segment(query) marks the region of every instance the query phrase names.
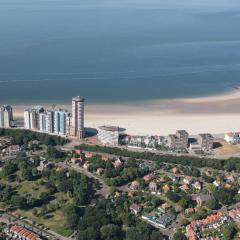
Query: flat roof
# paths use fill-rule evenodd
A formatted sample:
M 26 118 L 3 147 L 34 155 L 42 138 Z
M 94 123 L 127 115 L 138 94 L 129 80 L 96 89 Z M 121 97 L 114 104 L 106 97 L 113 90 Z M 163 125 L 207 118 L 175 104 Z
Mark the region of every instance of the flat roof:
M 120 131 L 120 128 L 117 126 L 103 125 L 104 126 L 99 126 L 99 129 L 107 131 L 113 131 L 111 132 Z
M 84 98 L 80 96 L 75 96 L 77 97 L 73 97 L 72 100 L 75 101 L 84 101 L 85 99 Z

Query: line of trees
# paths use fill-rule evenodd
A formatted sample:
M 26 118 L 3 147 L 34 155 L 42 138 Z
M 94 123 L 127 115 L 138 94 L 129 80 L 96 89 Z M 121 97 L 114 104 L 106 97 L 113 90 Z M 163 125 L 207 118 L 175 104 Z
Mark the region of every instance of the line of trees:
M 191 156 L 184 156 L 164 155 L 160 155 L 155 153 L 149 152 L 138 152 L 128 151 L 127 149 L 123 149 L 115 147 L 110 147 L 94 145 L 89 145 L 84 144 L 75 147 L 86 151 L 99 152 L 116 155 L 125 157 L 129 157 L 139 159 L 145 159 L 154 161 L 159 162 L 166 162 L 174 164 L 178 164 L 186 166 L 197 167 L 197 168 L 208 167 L 219 170 L 234 171 L 240 172 L 240 158 L 231 158 L 223 160 L 218 160 L 211 158 L 202 158 Z
M 0 137 L 8 137 L 12 138 L 12 144 L 25 145 L 29 143 L 31 141 L 36 140 L 40 142 L 40 144 L 55 146 L 58 145 L 63 145 L 67 143 L 69 141 L 63 137 L 51 135 L 43 133 L 36 132 L 28 130 L 20 129 L 8 129 L 0 128 Z

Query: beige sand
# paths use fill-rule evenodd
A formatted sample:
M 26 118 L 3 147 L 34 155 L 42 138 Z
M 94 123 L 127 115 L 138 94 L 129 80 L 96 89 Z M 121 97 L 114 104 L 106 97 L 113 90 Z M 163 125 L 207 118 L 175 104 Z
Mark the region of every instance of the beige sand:
M 179 99 L 175 99 L 148 101 L 137 103 L 131 103 L 119 105 L 115 104 L 116 105 L 86 105 L 86 127 L 97 127 L 100 125 L 115 125 L 126 128 L 129 134 L 153 134 L 164 135 L 175 132 L 178 129 L 186 129 L 191 134 L 196 134 L 202 132 L 221 133 L 240 130 L 240 90 L 236 90 L 223 94 L 199 98 Z M 15 117 L 23 117 L 23 109 L 29 106 L 14 106 L 14 113 Z M 63 106 L 58 106 L 70 109 L 70 105 Z

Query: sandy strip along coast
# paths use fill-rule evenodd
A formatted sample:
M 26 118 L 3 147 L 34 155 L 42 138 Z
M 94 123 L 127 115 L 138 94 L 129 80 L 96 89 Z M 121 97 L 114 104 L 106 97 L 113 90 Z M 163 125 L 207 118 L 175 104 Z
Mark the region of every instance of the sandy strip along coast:
M 147 101 L 138 103 L 118 104 L 114 104 L 88 105 L 86 101 L 86 127 L 97 127 L 104 124 L 121 126 L 126 128 L 128 133 L 133 134 L 153 134 L 164 135 L 175 132 L 176 129 L 185 129 L 190 132 L 188 133 L 195 134 L 202 132 L 221 133 L 240 130 L 240 91 L 239 89 L 222 94 L 206 97 L 190 98 L 174 99 Z M 25 105 L 14 105 L 14 116 L 18 118 L 23 118 L 23 112 L 25 108 L 30 107 Z M 71 105 L 60 105 L 56 107 L 62 107 L 71 110 Z M 44 107 L 49 107 L 52 105 L 48 104 Z

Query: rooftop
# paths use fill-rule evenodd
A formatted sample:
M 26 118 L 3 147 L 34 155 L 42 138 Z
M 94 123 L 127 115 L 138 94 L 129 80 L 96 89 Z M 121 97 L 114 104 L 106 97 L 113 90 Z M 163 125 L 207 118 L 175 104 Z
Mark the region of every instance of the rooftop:
M 85 99 L 84 98 L 80 96 L 75 96 L 77 97 L 73 97 L 72 100 L 73 101 L 82 101 L 82 103 Z
M 100 126 L 99 129 L 106 131 L 116 132 L 123 131 L 125 130 L 123 129 L 122 129 L 117 126 L 103 125 L 104 126 Z

